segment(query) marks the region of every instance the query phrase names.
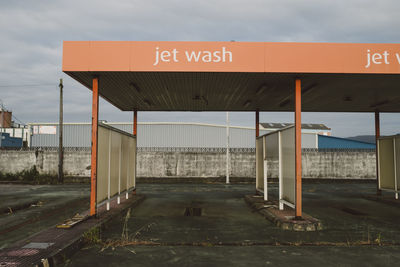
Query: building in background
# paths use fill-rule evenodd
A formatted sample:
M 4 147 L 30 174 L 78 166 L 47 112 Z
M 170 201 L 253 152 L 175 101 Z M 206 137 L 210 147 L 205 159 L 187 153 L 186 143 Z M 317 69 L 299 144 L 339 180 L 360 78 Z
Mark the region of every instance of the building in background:
M 330 136 L 331 134 L 331 128 L 330 128 L 323 124 L 311 124 L 305 123 L 303 124 L 302 125 L 302 133 L 312 133 L 320 135 Z M 279 130 L 286 127 L 295 125 L 292 123 L 272 123 L 266 122 L 268 123 L 260 123 L 260 129 L 268 131 L 274 131 Z
M 12 126 L 12 112 L 7 110 L 4 107 L 0 107 L 0 128 L 11 128 Z
M 29 130 L 24 126 L 19 124 L 15 124 L 12 118 L 12 112 L 8 110 L 7 111 L 4 107 L 0 107 L 0 148 L 9 148 L 7 147 L 15 148 L 25 146 L 27 146 L 30 135 Z
M 226 125 L 221 125 L 198 123 L 159 122 L 161 123 L 138 123 L 137 146 L 149 148 L 215 148 L 224 149 L 226 146 Z M 374 144 L 366 143 L 343 138 L 331 137 L 331 129 L 322 124 L 303 124 L 302 135 L 302 148 L 313 149 L 371 149 L 375 148 Z M 30 123 L 28 127 L 30 131 L 29 145 L 32 147 L 58 147 L 58 123 Z M 64 141 L 63 142 L 64 147 L 91 147 L 91 123 L 64 123 L 63 132 Z M 230 148 L 246 148 L 255 149 L 255 128 L 248 127 L 230 126 Z M 107 122 L 103 121 L 104 123 L 132 134 L 132 123 L 120 122 Z M 266 128 L 272 123 L 262 123 L 263 127 L 260 130 L 260 135 L 268 133 L 279 128 L 291 125 L 274 123 L 274 127 Z
M 159 122 L 161 123 L 138 123 L 137 146 L 142 147 L 174 148 L 178 147 L 185 148 L 226 148 L 226 125 L 222 125 L 193 123 Z M 91 123 L 64 123 L 63 132 L 63 145 L 66 147 L 91 147 Z M 30 146 L 35 147 L 58 147 L 58 123 L 30 123 L 29 127 L 31 130 Z M 247 127 L 230 126 L 230 148 L 255 148 L 255 129 Z M 132 123 L 104 122 L 104 123 L 132 134 Z M 264 134 L 269 131 L 261 131 L 260 134 Z
M 321 149 L 375 149 L 376 147 L 374 143 L 371 143 L 344 138 L 335 137 L 331 136 L 327 136 L 319 135 L 318 138 L 318 148 Z
M 0 148 L 20 148 L 24 145 L 23 144 L 22 138 L 20 138 L 10 137 L 10 134 L 8 133 L 0 133 Z

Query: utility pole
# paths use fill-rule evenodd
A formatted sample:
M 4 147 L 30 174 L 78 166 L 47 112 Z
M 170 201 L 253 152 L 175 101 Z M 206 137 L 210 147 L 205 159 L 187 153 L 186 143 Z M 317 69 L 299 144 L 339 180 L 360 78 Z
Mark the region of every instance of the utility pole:
M 4 130 L 4 106 L 2 101 L 1 103 L 1 112 L 2 116 L 1 127 L 2 128 L 0 134 L 0 138 L 2 138 L 2 133 Z
M 64 80 L 60 79 L 60 85 L 59 83 L 60 92 L 60 96 L 59 115 L 59 128 L 58 126 L 59 132 L 59 158 L 58 181 L 59 183 L 63 183 L 64 179 L 63 174 L 63 81 Z
M 1 123 L 1 128 L 4 128 L 4 119 L 5 121 L 4 116 L 4 106 L 2 100 L 1 103 L 1 112 L 2 116 Z
M 230 159 L 229 154 L 229 112 L 226 112 L 226 135 L 227 139 L 226 144 L 226 184 L 228 184 L 230 183 L 229 178 L 229 157 Z

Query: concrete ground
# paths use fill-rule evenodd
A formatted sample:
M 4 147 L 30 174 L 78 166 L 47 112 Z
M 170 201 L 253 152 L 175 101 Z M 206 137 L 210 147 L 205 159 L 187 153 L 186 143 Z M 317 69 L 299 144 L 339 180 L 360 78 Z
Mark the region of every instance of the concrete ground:
M 26 238 L 40 231 L 60 223 L 77 213 L 88 209 L 89 205 L 89 185 L 84 185 L 80 184 L 74 185 L 27 185 L 5 184 L 0 184 L 0 250 L 8 247 L 12 244 L 18 241 Z
M 254 193 L 254 185 L 224 185 L 212 184 L 204 185 L 188 184 L 138 184 L 138 194 L 144 194 L 147 198 L 143 203 L 131 211 L 131 217 L 122 216 L 114 219 L 102 233 L 100 244 L 90 245 L 79 252 L 66 262 L 66 266 L 86 266 L 90 265 L 105 266 L 137 265 L 142 266 L 218 266 L 230 264 L 235 266 L 252 265 L 258 266 L 265 265 L 284 266 L 308 264 L 314 266 L 390 266 L 399 262 L 400 258 L 400 202 L 392 204 L 369 200 L 363 196 L 375 193 L 375 185 L 366 183 L 348 183 L 344 184 L 303 184 L 304 200 L 304 211 L 322 221 L 325 230 L 314 232 L 299 232 L 283 231 L 249 208 L 243 199 L 244 195 Z M 202 216 L 184 216 L 186 207 L 202 208 Z M 273 196 L 277 191 L 277 184 L 271 184 L 270 189 Z

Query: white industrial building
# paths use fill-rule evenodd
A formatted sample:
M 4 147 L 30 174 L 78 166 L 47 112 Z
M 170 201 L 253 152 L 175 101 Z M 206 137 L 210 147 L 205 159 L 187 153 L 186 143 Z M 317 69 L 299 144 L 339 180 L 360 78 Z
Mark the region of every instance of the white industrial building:
M 138 123 L 137 146 L 142 147 L 174 148 L 178 147 L 191 148 L 225 148 L 227 141 L 226 125 L 222 125 L 197 123 L 156 122 L 146 123 Z M 58 123 L 30 123 L 29 128 L 31 132 L 31 136 L 29 142 L 29 146 L 34 147 L 58 147 Z M 91 123 L 64 123 L 63 132 L 64 139 L 63 143 L 65 147 L 90 147 L 91 143 Z M 229 126 L 229 146 L 232 148 L 255 148 L 255 128 L 247 127 Z M 318 139 L 317 135 L 322 131 L 326 130 L 326 126 L 312 132 L 305 130 L 302 136 L 302 148 L 318 148 Z M 102 122 L 104 123 L 127 132 L 132 133 L 132 123 L 122 122 Z M 263 128 L 269 123 L 260 124 L 260 136 L 272 131 L 274 129 Z

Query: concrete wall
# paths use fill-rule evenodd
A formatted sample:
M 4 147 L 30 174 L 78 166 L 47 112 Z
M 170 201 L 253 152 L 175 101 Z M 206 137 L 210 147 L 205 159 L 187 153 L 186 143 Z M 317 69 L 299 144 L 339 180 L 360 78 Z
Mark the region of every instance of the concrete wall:
M 375 152 L 355 152 L 348 151 L 344 152 L 309 152 L 303 153 L 302 159 L 303 177 L 322 178 L 328 177 L 335 178 L 376 178 L 376 156 Z
M 203 153 L 187 152 L 138 152 L 137 173 L 137 177 L 218 177 L 226 175 L 226 153 L 210 152 Z M 231 175 L 237 177 L 255 177 L 255 158 L 254 153 L 231 153 Z
M 138 151 L 137 174 L 138 177 L 216 177 L 225 176 L 225 153 L 221 152 L 146 152 Z M 303 152 L 302 167 L 304 178 L 375 178 L 376 173 L 375 164 L 375 152 L 352 152 L 344 151 L 342 152 Z M 56 175 L 58 166 L 58 155 L 56 151 L 9 151 L 5 150 L 0 152 L 0 172 L 5 173 L 14 173 L 30 169 L 35 165 L 40 174 L 51 174 Z M 90 151 L 79 151 L 75 152 L 65 152 L 64 168 L 66 176 L 82 176 L 86 177 L 90 176 Z M 230 175 L 233 177 L 255 177 L 255 154 L 251 152 L 231 153 L 231 170 Z M 268 163 L 268 169 L 269 177 L 278 177 L 277 161 Z
M 45 174 L 58 175 L 58 152 L 54 151 L 20 151 L 4 150 L 0 152 L 0 172 L 5 173 L 17 173 L 26 170 L 30 170 L 34 165 L 40 174 Z M 75 176 L 90 176 L 90 151 L 80 151 L 78 152 L 65 152 L 64 157 L 64 167 L 66 175 Z

